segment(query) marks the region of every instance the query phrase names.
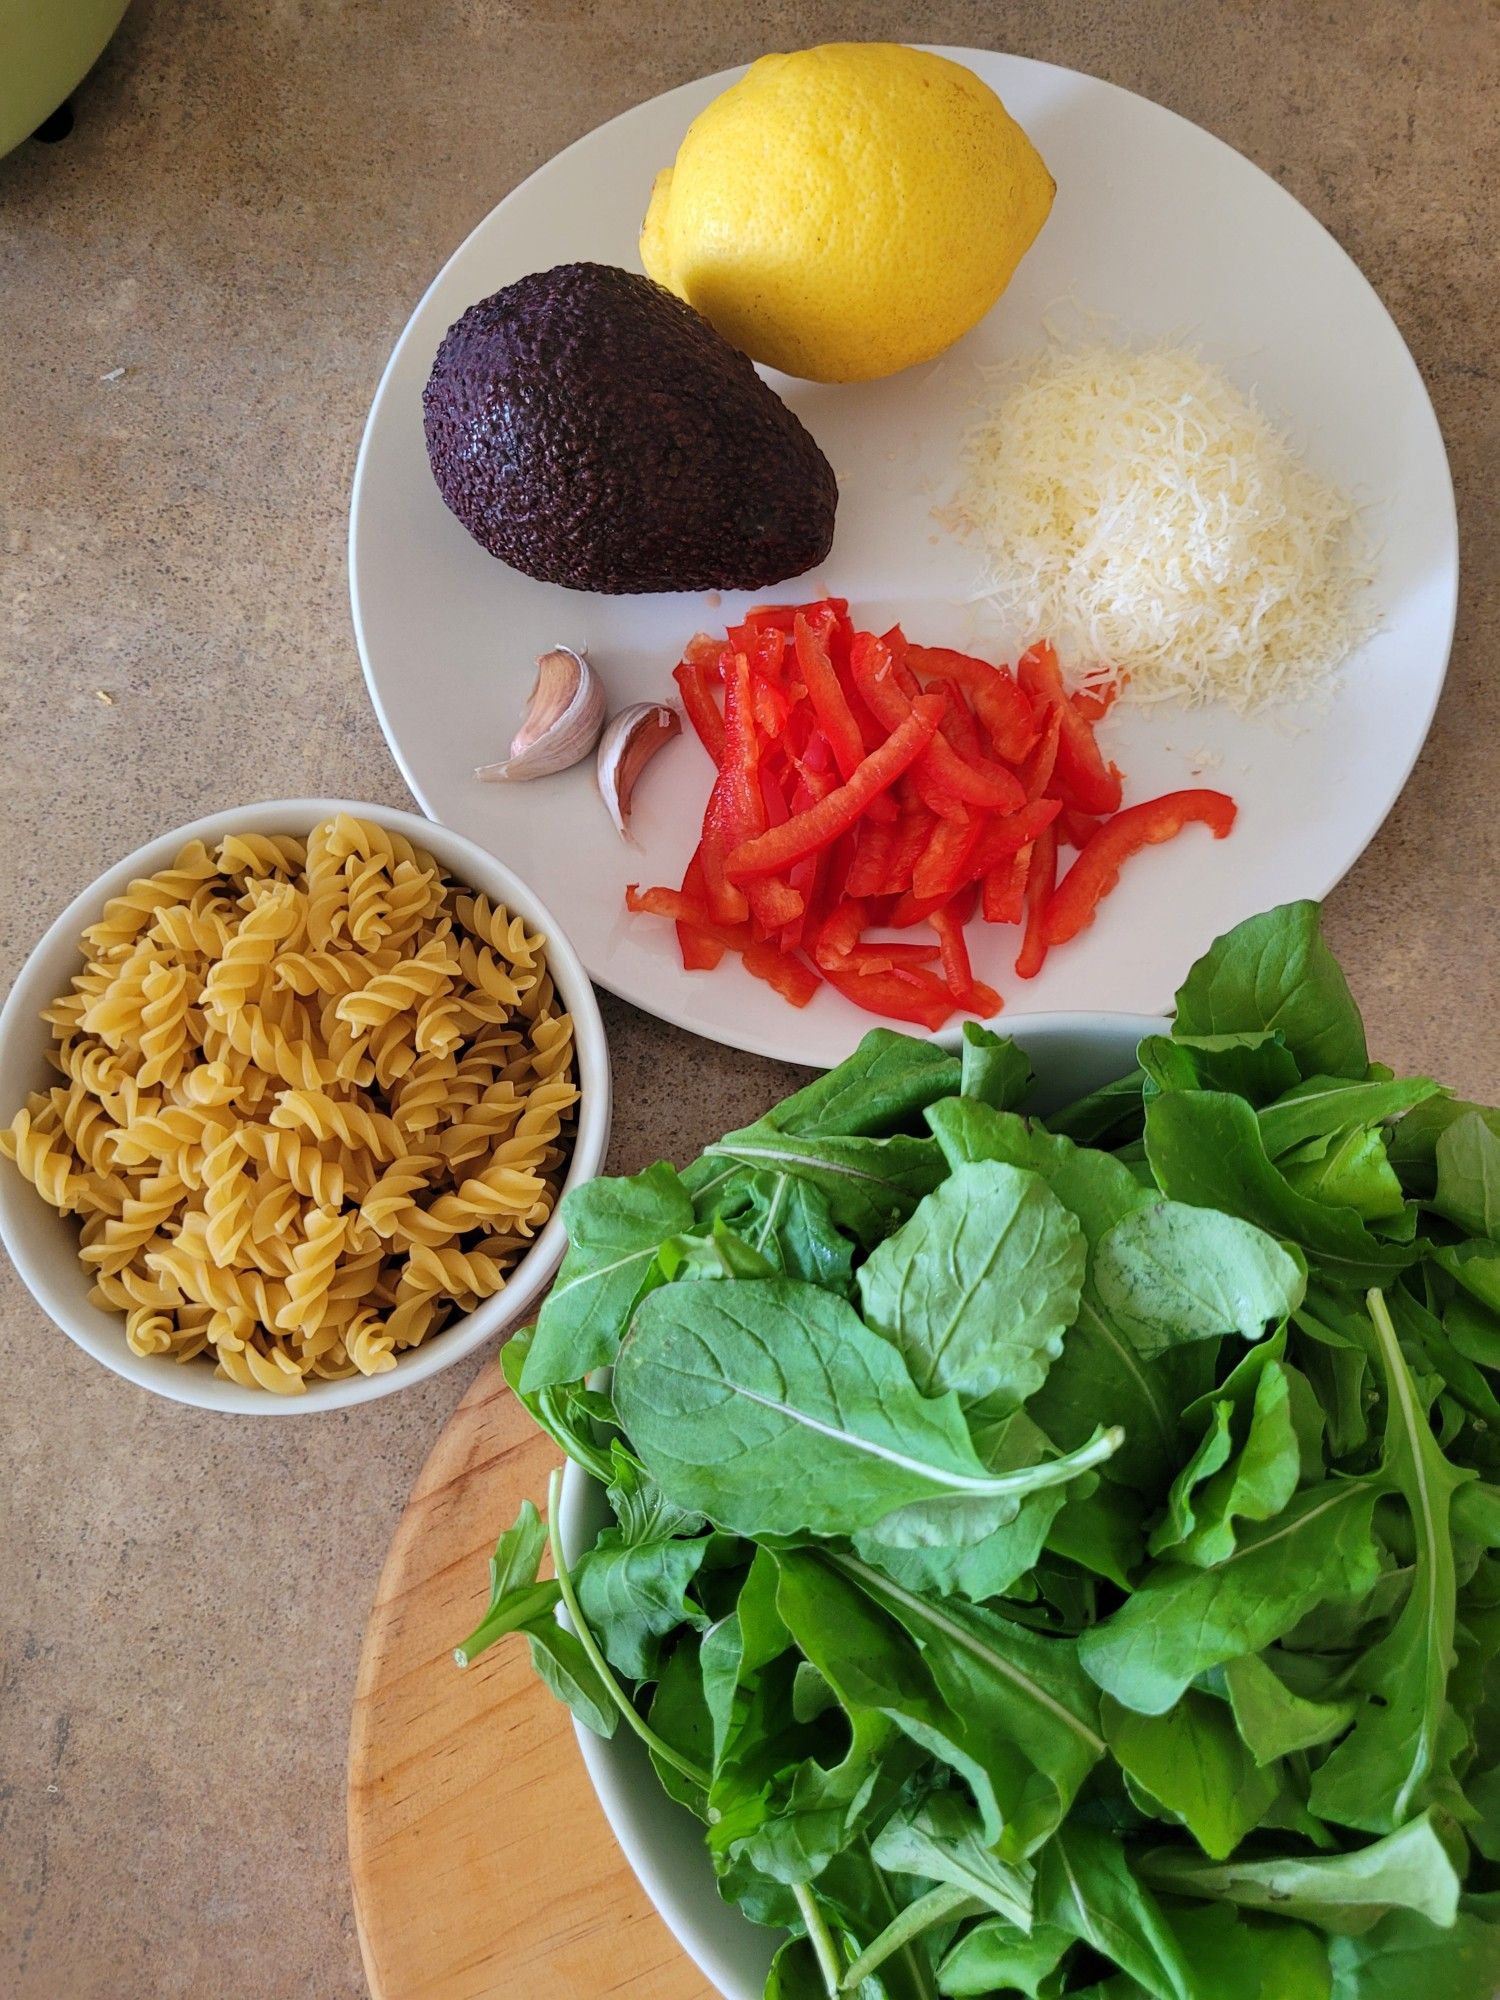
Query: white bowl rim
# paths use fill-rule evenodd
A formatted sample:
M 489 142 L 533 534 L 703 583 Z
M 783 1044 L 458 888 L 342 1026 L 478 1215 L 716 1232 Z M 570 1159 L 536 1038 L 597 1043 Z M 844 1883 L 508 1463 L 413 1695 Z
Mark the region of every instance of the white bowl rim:
M 635 1741 L 621 1732 L 606 1741 L 575 1722 L 574 1730 L 583 1762 L 610 1830 L 651 1903 L 679 1945 L 727 2000 L 752 2000 L 737 1968 L 720 1943 L 729 1907 L 716 1899 L 707 1905 L 695 1886 L 676 1881 L 657 1852 L 653 1830 L 665 1813 L 685 1813 L 665 1795 L 651 1772 L 647 1792 L 619 1752 Z M 1055 1047 L 1103 1029 L 1133 1044 L 1150 1034 L 1169 1031 L 1171 1017 L 1099 1010 L 1017 1016 L 1009 1028 L 1002 1017 L 992 1026 L 1024 1047 Z M 597 1501 L 587 1473 L 571 1458 L 564 1466 L 557 1525 L 560 1542 L 569 1564 L 577 1560 L 589 1510 Z M 940 1038 L 947 1047 L 957 1048 L 963 1031 L 960 1026 Z M 767 1929 L 765 1937 L 773 1941 L 778 1934 Z
M 548 965 L 573 1021 L 580 1082 L 577 1133 L 562 1193 L 593 1179 L 603 1166 L 611 1126 L 612 1092 L 609 1051 L 596 995 L 576 951 L 548 908 L 521 878 L 480 845 L 413 811 L 346 799 L 310 797 L 256 801 L 204 815 L 140 845 L 74 897 L 45 930 L 23 962 L 0 1011 L 0 1071 L 11 1067 L 7 1054 L 32 1036 L 38 1058 L 45 1047 L 38 1013 L 65 985 L 71 966 L 55 977 L 53 969 L 70 953 L 77 960 L 79 932 L 134 878 L 166 868 L 181 847 L 196 838 L 211 844 L 231 833 L 301 832 L 340 812 L 373 822 L 424 847 L 459 881 L 522 915 L 546 937 Z M 92 1357 L 139 1387 L 178 1403 L 236 1415 L 303 1416 L 344 1409 L 411 1387 L 469 1355 L 522 1316 L 551 1279 L 566 1247 L 560 1203 L 501 1291 L 398 1360 L 396 1367 L 381 1374 L 310 1383 L 304 1395 L 282 1396 L 224 1381 L 205 1367 L 134 1356 L 126 1345 L 117 1315 L 59 1297 L 33 1244 L 39 1196 L 7 1166 L 0 1174 L 0 1238 L 31 1295 L 47 1316 Z

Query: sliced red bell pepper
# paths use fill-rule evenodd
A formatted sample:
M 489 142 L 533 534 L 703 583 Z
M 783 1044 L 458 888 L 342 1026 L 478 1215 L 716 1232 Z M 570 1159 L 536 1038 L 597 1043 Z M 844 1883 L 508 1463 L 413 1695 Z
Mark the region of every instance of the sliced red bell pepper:
M 795 620 L 800 615 L 811 617 L 826 612 L 836 619 L 847 619 L 847 599 L 831 597 L 803 606 L 778 605 L 756 605 L 748 610 L 743 621 L 746 626 L 772 629 L 791 637 L 794 631 Z
M 1100 818 L 1080 812 L 1074 807 L 1063 807 L 1058 816 L 1058 828 L 1060 840 L 1077 850 L 1081 850 L 1098 830 L 1103 822 Z
M 829 620 L 820 619 L 817 624 L 799 614 L 794 627 L 796 658 L 812 707 L 831 748 L 842 779 L 850 779 L 867 752 L 860 727 L 846 697 L 829 654 Z
M 1020 781 L 1027 801 L 1035 801 L 1047 794 L 1052 786 L 1062 727 L 1060 711 L 1054 708 L 1048 711 L 1037 741 L 1020 767 Z
M 718 682 L 718 649 L 709 657 L 706 649 L 714 643 L 700 636 L 690 643 L 688 651 L 672 674 L 682 698 L 684 710 L 701 743 L 717 767 L 722 762 L 724 746 L 724 727 L 722 715 L 713 691 Z
M 747 925 L 722 925 L 715 920 L 708 908 L 683 892 L 660 888 L 641 889 L 635 883 L 626 887 L 626 903 L 629 911 L 668 918 L 684 927 L 713 940 L 720 948 L 740 952 L 748 971 L 770 983 L 796 1006 L 806 1005 L 818 986 L 818 976 L 801 960 L 769 941 L 753 938 Z
M 994 754 L 1009 763 L 1018 763 L 1032 745 L 1038 733 L 1038 722 L 1029 699 L 1007 670 L 953 649 L 908 646 L 906 657 L 909 668 L 919 676 L 953 681 L 964 688 L 988 735 Z
M 764 980 L 793 1005 L 800 1008 L 808 1004 L 819 986 L 819 976 L 797 956 L 769 942 L 756 941 L 746 945 L 742 956 L 747 972 Z
M 945 736 L 934 737 L 923 758 L 926 777 L 947 799 L 1000 812 L 1013 811 L 1025 801 L 1019 781 L 1000 765 L 981 759 L 971 764 L 962 758 Z M 914 705 L 906 689 L 915 684 L 892 650 L 889 633 L 884 639 L 857 633 L 851 652 L 852 671 L 857 685 L 877 720 L 894 730 Z
M 911 890 L 916 863 L 934 836 L 938 822 L 934 815 L 918 802 L 915 809 L 907 811 L 898 823 L 886 876 L 878 894 L 898 895 Z
M 877 822 L 867 816 L 860 824 L 845 889 L 849 896 L 859 898 L 882 894 L 898 832 L 899 821 Z
M 1045 701 L 1060 717 L 1060 729 L 1055 774 L 1066 794 L 1066 802 L 1089 814 L 1109 814 L 1119 809 L 1123 789 L 1118 769 L 1105 763 L 1094 736 L 1092 727 L 1068 696 L 1053 647 L 1044 641 L 1032 646 L 1017 665 L 1021 685 L 1037 706 Z
M 705 902 L 685 892 L 662 887 L 641 888 L 634 883 L 626 888 L 626 906 L 633 913 L 655 915 L 692 928 L 712 939 L 723 948 L 740 951 L 750 940 L 748 924 L 725 924 L 718 921 Z
M 757 726 L 764 737 L 771 739 L 779 738 L 790 719 L 792 704 L 787 694 L 765 673 L 757 669 L 752 671 L 752 690 L 754 714 Z
M 912 878 L 912 894 L 919 899 L 934 897 L 947 901 L 968 878 L 969 865 L 986 830 L 985 819 L 975 813 L 961 820 L 945 818 L 916 862 Z
M 984 878 L 1022 848 L 1031 844 L 1040 832 L 1058 818 L 1061 809 L 1056 799 L 1042 798 L 1025 805 L 1015 814 L 994 817 L 988 821 L 971 861 L 972 874 Z
M 820 965 L 828 957 L 836 963 L 846 958 L 857 946 L 868 919 L 868 909 L 863 899 L 850 897 L 835 907 L 820 924 L 814 944 L 813 956 Z
M 688 970 L 712 970 L 719 964 L 727 947 L 724 942 L 697 923 L 677 919 L 676 930 L 683 967 Z M 702 907 L 706 916 L 705 881 L 699 852 L 696 848 L 683 878 L 681 895 Z
M 951 682 L 943 682 L 941 688 L 947 699 L 947 712 L 941 728 L 948 741 L 966 761 L 975 762 L 985 757 L 985 748 L 982 742 L 978 725 L 961 689 Z
M 1056 879 L 1057 839 L 1054 825 L 1049 825 L 1038 837 L 1032 849 L 1025 889 L 1025 933 L 1015 966 L 1017 976 L 1033 979 L 1041 970 L 1048 950 L 1044 921 Z
M 1124 861 L 1147 846 L 1171 839 L 1190 823 L 1204 823 L 1218 840 L 1227 836 L 1236 821 L 1236 803 L 1224 793 L 1206 789 L 1185 789 L 1134 805 L 1105 822 L 1084 848 L 1048 901 L 1043 934 L 1048 945 L 1070 940 L 1093 921 L 1099 902 L 1114 888 Z
M 704 818 L 700 848 L 709 909 L 721 923 L 742 921 L 749 907 L 741 889 L 727 874 L 728 857 L 746 842 L 765 832 L 765 808 L 759 781 L 760 749 L 755 725 L 749 660 L 742 651 L 726 655 L 723 665 L 725 693 L 725 751 Z M 775 866 L 762 872 L 780 872 Z
M 1119 697 L 1125 676 L 1121 676 L 1095 685 L 1086 685 L 1072 691 L 1070 699 L 1077 713 L 1090 723 L 1096 723 L 1106 715 Z
M 930 920 L 939 940 L 944 977 L 955 1004 L 961 1009 L 987 1018 L 1000 1011 L 1003 1003 L 995 990 L 973 978 L 963 922 L 950 905 L 934 911 Z
M 920 696 L 904 720 L 880 749 L 867 755 L 851 778 L 782 826 L 743 841 L 726 859 L 726 873 L 731 882 L 741 883 L 760 875 L 780 872 L 803 855 L 817 851 L 854 825 L 868 803 L 916 761 L 934 740 L 942 708 L 941 696 Z
M 1020 923 L 1025 911 L 1025 893 L 1034 847 L 1028 843 L 1006 859 L 999 862 L 984 878 L 982 905 L 983 916 L 987 922 L 997 924 Z
M 825 970 L 827 982 L 855 1005 L 880 1017 L 916 1023 L 934 1032 L 943 1026 L 954 1010 L 951 996 L 937 976 L 920 968 L 895 968 L 886 972 L 845 972 Z

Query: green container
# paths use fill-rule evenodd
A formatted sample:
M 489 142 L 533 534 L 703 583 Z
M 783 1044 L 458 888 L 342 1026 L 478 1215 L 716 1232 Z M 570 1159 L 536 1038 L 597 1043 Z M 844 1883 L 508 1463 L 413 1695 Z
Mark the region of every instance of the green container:
M 0 155 L 5 154 L 30 135 L 67 98 L 97 60 L 123 16 L 128 0 L 0 0 Z

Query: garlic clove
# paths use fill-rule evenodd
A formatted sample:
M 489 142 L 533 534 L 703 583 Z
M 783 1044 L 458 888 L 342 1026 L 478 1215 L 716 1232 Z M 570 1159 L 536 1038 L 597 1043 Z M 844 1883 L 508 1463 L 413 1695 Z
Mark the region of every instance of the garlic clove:
M 599 741 L 596 764 L 599 790 L 619 835 L 626 839 L 634 787 L 645 767 L 660 748 L 681 732 L 681 718 L 677 710 L 668 704 L 644 703 L 627 707 L 610 720 Z
M 605 718 L 605 696 L 601 681 L 583 654 L 559 645 L 538 657 L 537 675 L 521 725 L 512 739 L 509 758 L 476 768 L 476 776 L 485 781 L 510 782 L 540 778 L 567 769 L 587 756 L 598 741 Z

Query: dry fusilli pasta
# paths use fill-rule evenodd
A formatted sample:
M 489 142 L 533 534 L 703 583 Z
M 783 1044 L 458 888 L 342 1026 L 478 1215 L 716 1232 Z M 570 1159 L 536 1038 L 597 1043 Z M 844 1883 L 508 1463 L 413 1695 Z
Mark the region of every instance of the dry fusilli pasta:
M 44 1015 L 62 1085 L 33 1095 L 0 1135 L 0 1150 L 59 1212 L 80 1216 L 80 1249 L 99 1308 L 120 1314 L 131 1352 L 187 1364 L 205 1355 L 232 1382 L 294 1395 L 311 1379 L 381 1373 L 455 1315 L 499 1290 L 558 1199 L 577 1098 L 572 1031 L 546 970 L 545 941 L 502 907 L 448 879 L 432 857 L 396 833 L 342 814 L 301 837 L 252 834 L 187 845 L 169 870 L 133 881 L 83 934 L 84 966 Z

